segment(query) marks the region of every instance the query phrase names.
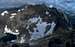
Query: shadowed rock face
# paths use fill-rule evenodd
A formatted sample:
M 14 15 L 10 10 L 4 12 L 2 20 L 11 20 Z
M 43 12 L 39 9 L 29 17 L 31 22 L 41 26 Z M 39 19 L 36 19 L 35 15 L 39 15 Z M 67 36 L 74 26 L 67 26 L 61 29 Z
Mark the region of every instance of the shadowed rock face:
M 3 27 L 7 24 L 8 16 L 1 16 L 0 14 L 0 28 L 5 28 Z

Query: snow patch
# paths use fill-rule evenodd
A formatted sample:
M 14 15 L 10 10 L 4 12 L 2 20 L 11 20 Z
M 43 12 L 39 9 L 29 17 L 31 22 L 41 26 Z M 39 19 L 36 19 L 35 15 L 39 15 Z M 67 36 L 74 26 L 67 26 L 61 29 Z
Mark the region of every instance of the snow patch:
M 25 8 L 21 9 L 23 12 L 24 9 Z
M 46 12 L 47 16 L 49 13 L 47 10 Z
M 8 14 L 8 11 L 5 11 L 0 14 L 3 16 L 6 14 Z
M 32 23 L 36 23 L 38 20 L 38 18 L 31 18 L 28 20 Z
M 19 8 L 18 12 L 22 11 L 20 10 Z
M 16 16 L 11 16 L 10 19 L 15 17 Z
M 12 43 L 17 41 L 15 40 L 11 40 Z
M 53 31 L 55 26 L 56 26 L 55 22 L 53 21 L 52 23 L 42 22 L 42 18 L 38 17 L 37 19 L 39 19 L 39 21 L 35 19 L 37 18 L 33 18 L 33 20 L 31 20 L 34 24 L 35 20 L 37 23 L 37 21 L 39 22 L 35 25 L 38 27 L 34 28 L 34 32 L 30 34 L 33 34 L 31 35 L 31 39 L 30 40 L 36 39 L 35 40 L 39 38 L 43 37 L 47 35 L 52 34 Z M 49 26 L 47 25 L 51 26 L 49 30 L 48 30 L 46 34 L 44 34 L 45 31 L 47 26 Z M 38 29 L 38 33 L 37 31 Z
M 19 35 L 19 32 L 14 32 L 8 28 L 7 29 L 7 24 L 4 29 L 5 30 L 4 33 L 9 33 L 15 35 Z
M 48 34 L 52 34 L 53 31 L 55 26 L 56 26 L 55 22 L 52 22 L 51 24 L 51 28 L 49 30 L 46 34 L 47 35 Z
M 20 31 L 16 29 L 16 32 L 18 32 Z
M 53 8 L 53 5 L 49 5 L 50 8 Z
M 34 32 L 33 32 L 30 40 L 35 39 L 36 40 L 37 39 L 45 36 L 44 31 L 45 33 L 46 28 L 48 25 L 52 25 L 53 27 L 53 24 L 51 23 L 47 24 L 47 22 L 43 22 L 39 23 L 39 21 L 37 25 L 36 24 L 37 28 L 34 28 Z M 53 28 L 54 27 L 50 28 L 51 29 L 47 32 L 52 33 L 53 29 Z M 35 31 L 38 30 L 40 32 Z M 48 36 L 48 33 L 47 34 Z
M 13 16 L 17 15 L 17 13 L 12 13 L 11 16 Z
M 22 36 L 20 42 L 20 43 L 24 43 L 25 41 L 24 36 Z

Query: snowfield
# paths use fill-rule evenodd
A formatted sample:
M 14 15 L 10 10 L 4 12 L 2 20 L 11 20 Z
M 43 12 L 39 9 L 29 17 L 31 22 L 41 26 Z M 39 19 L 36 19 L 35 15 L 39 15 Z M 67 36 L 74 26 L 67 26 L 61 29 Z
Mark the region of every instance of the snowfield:
M 52 34 L 53 31 L 56 24 L 56 23 L 52 22 L 52 23 L 42 22 L 42 20 L 41 20 L 42 18 L 39 17 L 37 18 L 35 17 L 35 18 L 32 18 L 30 19 L 31 23 L 34 23 L 38 21 L 38 23 L 36 24 L 37 27 L 36 28 L 34 28 L 34 32 L 33 33 L 31 33 L 31 41 L 32 39 L 35 39 L 35 40 L 39 38 L 41 38 L 47 35 Z M 45 34 L 46 28 L 47 26 L 52 26 L 49 28 L 49 31 Z M 37 32 L 38 29 L 38 32 Z M 40 20 L 39 19 L 40 19 Z M 39 21 L 38 20 L 39 20 Z

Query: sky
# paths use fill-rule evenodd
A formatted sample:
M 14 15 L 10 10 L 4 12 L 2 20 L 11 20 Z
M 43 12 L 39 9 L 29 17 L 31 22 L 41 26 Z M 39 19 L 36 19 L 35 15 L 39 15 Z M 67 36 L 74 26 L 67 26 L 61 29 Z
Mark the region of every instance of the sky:
M 55 5 L 59 8 L 60 8 L 71 11 L 75 11 L 75 0 L 0 0 L 0 8 L 4 8 L 17 7 L 27 3 L 28 4 L 37 4 L 35 3 L 39 4 L 40 3 L 51 4 Z

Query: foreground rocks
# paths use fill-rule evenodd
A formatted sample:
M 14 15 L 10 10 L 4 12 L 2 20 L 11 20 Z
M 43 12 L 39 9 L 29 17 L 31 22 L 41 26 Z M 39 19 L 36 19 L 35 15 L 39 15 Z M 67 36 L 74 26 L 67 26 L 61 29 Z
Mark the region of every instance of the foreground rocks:
M 27 5 L 29 6 L 24 6 L 23 8 L 15 10 L 14 12 L 14 10 L 10 11 L 6 10 L 2 12 L 4 13 L 1 13 L 0 18 L 0 27 L 2 34 L 4 34 L 6 35 L 2 37 L 6 37 L 5 36 L 8 38 L 12 37 L 8 34 L 11 34 L 12 36 L 15 35 L 13 36 L 17 37 L 12 40 L 16 40 L 17 41 L 11 42 L 12 39 L 11 38 L 10 41 L 2 42 L 1 40 L 0 40 L 2 43 L 1 44 L 2 47 L 7 47 L 5 46 L 10 47 L 28 47 L 29 46 L 28 42 L 29 44 L 30 40 L 34 40 L 35 39 L 36 40 L 35 36 L 39 36 L 38 35 L 40 36 L 36 39 L 44 37 L 46 35 L 52 35 L 54 33 L 60 35 L 67 32 L 68 27 L 67 23 L 68 25 L 68 23 L 64 17 L 63 13 L 60 11 L 60 12 L 55 8 L 51 6 L 51 8 L 46 6 L 47 5 Z M 49 40 L 44 40 L 46 41 L 40 41 L 36 46 L 35 44 L 32 46 L 30 47 L 37 47 L 35 46 L 40 47 L 48 47 Z M 32 35 L 34 32 L 34 36 L 32 39 Z M 40 27 L 36 25 L 38 25 L 42 26 Z M 17 36 L 16 33 L 19 33 Z M 65 40 L 64 36 L 61 38 L 64 38 Z M 8 26 L 7 27 L 7 28 L 4 27 Z M 26 42 L 26 46 L 25 44 Z M 14 44 L 15 43 L 17 44 Z

